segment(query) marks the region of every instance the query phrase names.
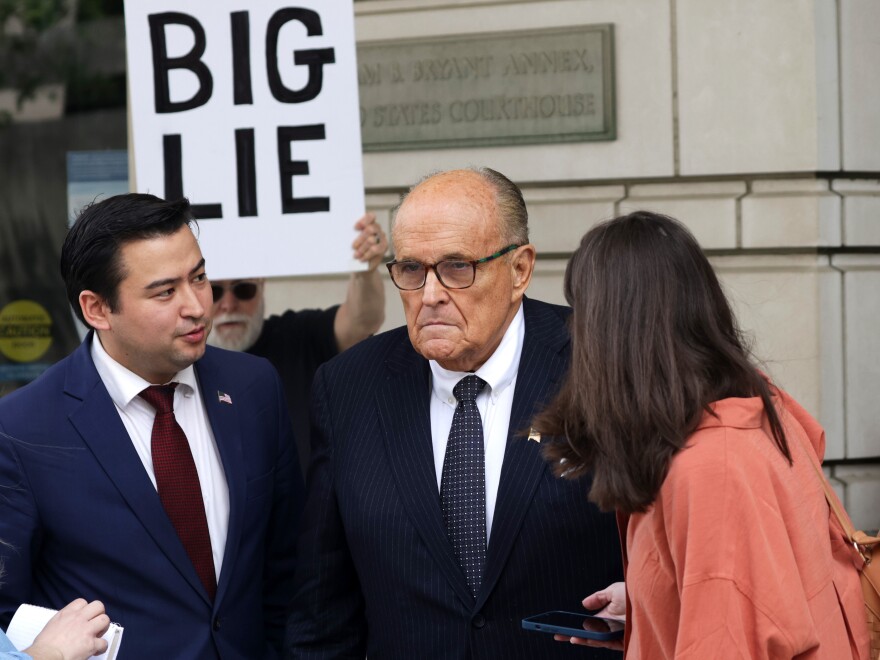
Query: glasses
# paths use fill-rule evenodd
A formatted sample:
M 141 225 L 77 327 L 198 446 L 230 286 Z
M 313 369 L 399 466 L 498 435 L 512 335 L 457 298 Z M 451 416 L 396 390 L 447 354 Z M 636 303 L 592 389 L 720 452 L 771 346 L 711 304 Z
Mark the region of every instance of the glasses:
M 256 296 L 258 289 L 258 285 L 253 282 L 245 282 L 236 283 L 229 286 L 224 286 L 216 284 L 211 285 L 212 294 L 214 303 L 219 302 L 224 295 L 227 288 L 230 288 L 235 298 L 241 301 L 247 301 L 252 299 Z
M 477 265 L 489 262 L 522 246 L 512 243 L 501 250 L 481 259 L 471 261 L 461 260 L 446 260 L 440 261 L 435 264 L 423 264 L 417 261 L 392 261 L 386 264 L 393 282 L 398 289 L 409 291 L 421 289 L 426 283 L 427 273 L 429 269 L 433 270 L 439 282 L 448 289 L 464 289 L 469 287 L 474 283 Z

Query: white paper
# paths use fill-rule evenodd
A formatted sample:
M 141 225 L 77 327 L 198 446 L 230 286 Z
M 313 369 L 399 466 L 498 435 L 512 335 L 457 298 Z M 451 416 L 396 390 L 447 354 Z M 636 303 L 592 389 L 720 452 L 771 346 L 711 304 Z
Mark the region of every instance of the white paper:
M 6 635 L 15 647 L 20 650 L 24 650 L 33 644 L 34 640 L 57 611 L 42 607 L 23 603 L 17 610 L 10 623 Z M 91 660 L 115 660 L 121 641 L 123 628 L 117 624 L 112 623 L 103 637 L 108 643 L 108 650 L 103 654 L 91 656 Z

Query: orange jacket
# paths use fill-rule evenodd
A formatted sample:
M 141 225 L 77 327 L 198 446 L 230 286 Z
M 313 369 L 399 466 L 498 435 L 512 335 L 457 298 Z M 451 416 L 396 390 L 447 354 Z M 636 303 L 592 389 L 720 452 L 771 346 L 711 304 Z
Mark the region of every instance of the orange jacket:
M 631 515 L 627 529 L 628 568 L 626 578 L 631 610 L 627 636 L 627 659 L 807 658 L 836 660 L 868 658 L 868 636 L 857 568 L 858 557 L 830 512 L 815 473 L 808 460 L 822 460 L 825 441 L 822 427 L 791 398 L 779 391 L 778 408 L 794 463 L 790 466 L 771 437 L 760 398 L 729 398 L 711 404 L 716 416 L 706 414 L 684 449 L 675 456 L 656 500 L 647 513 Z

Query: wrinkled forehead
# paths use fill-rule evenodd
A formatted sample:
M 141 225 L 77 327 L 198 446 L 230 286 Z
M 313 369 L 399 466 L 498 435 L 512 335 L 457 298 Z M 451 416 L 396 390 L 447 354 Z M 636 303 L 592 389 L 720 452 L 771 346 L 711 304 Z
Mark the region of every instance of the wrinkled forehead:
M 464 177 L 449 173 L 431 178 L 416 187 L 404 201 L 397 213 L 392 233 L 392 240 L 397 258 L 415 258 L 415 252 L 422 254 L 427 251 L 436 255 L 451 255 L 480 254 L 490 247 L 492 252 L 501 240 L 501 228 L 494 190 L 477 175 L 467 172 Z

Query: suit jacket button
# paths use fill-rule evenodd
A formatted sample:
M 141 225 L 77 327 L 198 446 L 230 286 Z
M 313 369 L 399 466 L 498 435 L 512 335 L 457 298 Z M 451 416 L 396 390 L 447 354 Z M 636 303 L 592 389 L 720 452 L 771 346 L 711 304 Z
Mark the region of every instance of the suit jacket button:
M 484 616 L 478 613 L 472 620 L 472 626 L 475 628 L 480 629 L 484 627 L 486 623 L 486 620 Z
M 221 621 L 220 617 L 215 617 L 213 621 L 212 626 L 214 631 L 219 631 L 221 627 Z

